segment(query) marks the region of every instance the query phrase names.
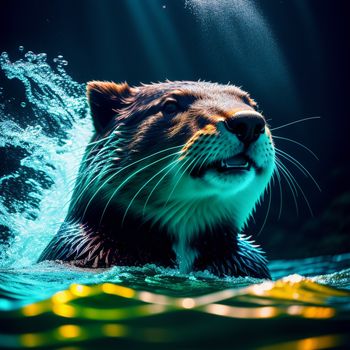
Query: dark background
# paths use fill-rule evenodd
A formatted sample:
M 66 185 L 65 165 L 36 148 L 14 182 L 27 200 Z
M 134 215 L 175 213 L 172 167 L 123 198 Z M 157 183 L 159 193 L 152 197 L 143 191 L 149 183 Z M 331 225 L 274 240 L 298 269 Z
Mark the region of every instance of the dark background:
M 276 145 L 294 156 L 307 167 L 317 180 L 322 188 L 321 194 L 310 180 L 289 164 L 306 195 L 314 212 L 314 218 L 309 212 L 301 194 L 298 199 L 300 213 L 297 217 L 290 191 L 284 182 L 283 209 L 281 218 L 277 221 L 280 203 L 277 185 L 274 187 L 271 210 L 264 230 L 257 238 L 271 258 L 288 258 L 338 253 L 350 251 L 349 228 L 350 193 L 348 156 L 349 148 L 348 86 L 349 78 L 349 30 L 346 1 L 322 0 L 255 1 L 277 43 L 293 82 L 293 89 L 284 88 L 282 76 L 280 80 L 272 78 L 277 74 L 268 64 L 260 62 L 258 52 L 254 58 L 254 47 L 248 45 L 247 61 L 237 58 L 237 47 L 228 41 L 227 28 L 236 24 L 225 22 L 226 37 L 220 37 L 220 23 L 206 26 L 181 0 L 87 0 L 83 1 L 1 0 L 0 5 L 0 51 L 6 51 L 14 58 L 18 53 L 18 45 L 24 45 L 25 51 L 46 52 L 50 61 L 61 53 L 69 63 L 67 70 L 74 80 L 84 82 L 94 79 L 121 81 L 127 80 L 131 84 L 169 79 L 180 80 L 193 80 L 202 79 L 225 83 L 229 81 L 246 89 L 259 103 L 272 127 L 306 117 L 321 116 L 321 119 L 298 124 L 279 130 L 276 134 L 294 139 L 311 148 L 320 157 L 318 162 L 298 146 L 284 141 L 276 140 Z M 263 222 L 267 208 L 266 201 L 257 213 L 248 231 L 258 232 Z M 16 96 L 21 94 L 20 88 L 6 81 L 0 72 L 1 86 L 5 87 L 5 94 Z M 10 167 L 9 162 L 2 167 Z

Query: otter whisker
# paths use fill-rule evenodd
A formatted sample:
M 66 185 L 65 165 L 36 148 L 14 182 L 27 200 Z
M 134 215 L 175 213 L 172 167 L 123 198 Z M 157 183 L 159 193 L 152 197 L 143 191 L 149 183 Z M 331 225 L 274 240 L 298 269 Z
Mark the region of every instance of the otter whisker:
M 294 183 L 294 176 L 293 178 L 288 174 L 283 171 L 284 170 L 283 167 L 284 166 L 281 161 L 276 158 L 276 165 L 280 168 L 281 172 L 281 174 L 286 181 L 289 188 L 292 194 L 294 200 L 297 216 L 299 213 L 298 206 L 297 204 L 298 190 Z
M 124 137 L 129 134 L 127 133 L 132 133 L 128 130 L 126 129 L 118 130 L 124 125 L 120 125 L 122 126 L 117 127 L 115 131 L 103 138 L 99 140 L 88 143 L 85 147 L 85 152 L 91 145 L 95 145 L 89 151 L 90 156 L 85 159 L 81 162 L 83 164 L 91 160 L 91 159 L 95 160 L 96 155 L 92 154 L 94 150 L 98 147 L 101 142 L 107 140 L 105 144 L 103 144 L 101 148 L 97 154 L 102 150 L 120 146 L 126 138 Z M 109 145 L 108 144 L 111 140 L 113 143 Z
M 154 153 L 131 163 L 130 163 L 122 168 L 119 169 L 113 174 L 97 189 L 95 193 L 90 200 L 88 204 L 89 204 L 96 195 L 103 187 L 105 184 L 113 179 L 119 174 L 126 169 L 129 168 L 134 165 L 146 160 L 159 154 L 163 153 L 172 149 L 183 147 L 183 145 L 179 145 L 181 146 L 174 146 Z M 100 175 L 101 174 L 97 174 L 91 179 L 85 187 L 84 189 L 78 197 L 78 199 L 81 197 L 84 192 Z M 87 211 L 85 210 L 84 214 Z
M 291 125 L 306 121 L 311 120 L 318 119 L 322 118 L 320 116 L 316 116 L 314 117 L 310 117 L 301 119 L 285 124 L 282 125 L 274 128 L 270 128 L 271 131 L 274 131 Z
M 297 189 L 292 179 L 289 174 L 284 171 L 282 162 L 276 157 L 276 164 L 281 170 L 281 174 L 284 178 L 285 179 L 290 190 L 292 194 L 296 209 L 296 212 L 298 216 L 299 214 L 299 210 L 296 197 L 297 197 L 298 194 Z
M 155 161 L 137 170 L 127 177 L 113 192 L 106 204 L 103 211 L 100 220 L 100 224 L 108 207 L 110 202 L 111 202 L 115 195 L 119 190 L 122 187 L 133 177 L 145 169 L 166 159 L 175 155 L 176 154 L 180 154 L 183 152 L 179 151 L 181 152 L 175 152 L 162 158 Z M 83 218 L 85 214 L 88 206 L 91 202 L 92 200 L 95 196 L 97 192 L 103 187 L 105 183 L 109 181 L 114 177 L 116 176 L 118 172 L 114 174 L 113 174 L 110 179 L 107 180 L 103 185 L 99 187 L 98 191 L 93 195 L 89 201 L 87 206 L 84 212 L 83 216 Z M 126 167 L 122 168 L 125 169 L 125 168 Z
M 185 170 L 181 176 L 177 177 L 177 176 L 180 172 L 183 167 L 189 163 L 192 164 L 193 160 L 191 163 L 191 158 L 188 158 L 184 160 L 184 161 L 180 166 L 176 172 L 174 176 L 175 179 L 176 177 L 177 179 L 177 182 L 176 182 L 163 207 L 163 208 L 167 208 L 166 207 L 176 187 L 184 173 L 185 173 L 186 169 Z
M 316 186 L 317 188 L 320 192 L 322 191 L 319 185 L 315 179 L 305 166 L 293 157 L 287 153 L 279 149 L 275 148 L 277 154 L 278 154 L 296 166 L 302 173 L 307 174 L 306 176 L 309 176 Z
M 109 150 L 110 150 L 116 146 L 116 142 L 110 145 L 108 145 L 109 141 L 112 141 L 109 139 L 103 147 L 99 149 L 97 153 L 95 155 L 93 152 L 97 146 L 95 146 L 91 149 L 88 151 L 90 155 L 85 157 L 81 162 L 81 166 L 86 164 L 90 161 L 90 164 L 88 164 L 89 171 L 94 163 L 100 163 L 100 160 L 103 155 Z M 80 179 L 79 182 L 81 182 L 85 179 Z M 71 180 L 69 181 L 74 181 L 75 179 L 75 178 Z M 75 187 L 79 184 L 78 182 Z M 117 141 L 119 140 L 115 140 L 113 141 Z
M 103 178 L 104 176 L 114 165 L 104 161 L 111 159 L 111 153 L 113 155 L 114 145 L 109 145 L 109 146 L 100 150 L 94 157 L 96 157 L 92 161 L 87 167 L 86 172 L 87 176 L 83 178 L 83 177 L 77 182 L 73 190 L 78 189 L 81 184 L 86 183 L 85 187 L 81 191 L 82 194 L 95 179 L 99 178 Z M 76 198 L 75 203 L 80 199 L 81 195 Z M 105 164 L 108 164 L 106 168 Z M 95 177 L 94 174 L 98 174 Z
M 209 158 L 211 155 L 211 154 L 209 151 L 206 157 L 205 156 L 201 164 L 198 169 L 200 171 L 205 163 Z
M 122 228 L 127 214 L 132 204 L 136 198 L 145 187 L 155 178 L 168 168 L 171 167 L 171 169 L 178 163 L 179 159 L 176 159 L 176 160 L 172 162 L 164 167 L 150 178 L 142 185 L 133 197 L 129 203 L 122 218 L 121 226 Z
M 151 192 L 149 194 L 145 202 L 143 209 L 143 216 L 145 215 L 145 211 L 148 203 L 151 197 L 155 190 L 160 184 L 164 179 L 173 169 L 177 164 L 179 161 L 180 160 L 176 160 L 174 166 L 169 169 L 161 178 L 156 184 L 153 188 Z
M 108 156 L 105 154 L 106 148 L 106 147 L 104 147 L 99 150 L 97 154 L 94 154 L 89 157 L 87 157 L 80 162 L 81 166 L 87 164 L 89 171 L 90 170 L 91 170 L 93 165 L 96 163 L 100 163 L 101 157 L 104 156 Z M 68 180 L 70 184 L 74 181 L 76 181 L 76 174 L 69 179 Z M 107 151 L 108 149 L 109 151 L 112 147 L 112 145 L 111 145 L 107 147 Z M 84 181 L 84 179 L 80 179 L 79 182 Z M 90 164 L 89 164 L 86 163 L 90 162 Z M 76 185 L 78 184 L 77 182 Z
M 178 178 L 170 194 L 169 195 L 167 200 L 165 204 L 164 205 L 165 208 L 175 190 L 179 183 L 181 179 L 186 172 L 193 163 L 193 165 L 192 170 L 196 164 L 197 164 L 200 159 L 200 156 L 199 158 L 195 158 L 191 161 L 190 162 L 191 158 L 188 159 L 188 161 L 190 161 L 188 165 L 184 170 L 180 176 Z M 186 162 L 179 167 L 178 172 L 184 166 Z
M 86 191 L 95 180 L 99 179 L 98 182 L 101 179 L 104 179 L 107 175 L 109 173 L 113 170 L 114 166 L 113 164 L 106 164 L 102 162 L 98 164 L 97 163 L 92 172 L 91 173 L 87 173 L 86 177 L 82 180 L 78 181 L 80 182 L 75 186 L 74 191 L 80 192 L 72 203 L 78 203 L 78 202 L 82 196 L 86 193 Z M 83 189 L 79 187 L 84 186 Z
M 84 183 L 86 181 L 90 178 L 91 178 L 93 174 L 87 174 L 89 175 L 85 178 L 81 177 L 83 178 L 76 180 L 76 184 L 73 188 L 69 190 L 68 194 L 69 194 L 67 201 L 63 204 L 63 208 L 64 207 L 69 204 L 72 206 L 77 204 L 79 200 L 83 195 L 84 194 L 86 189 L 87 189 L 87 185 L 82 189 L 80 188 Z M 109 170 L 104 168 L 104 164 L 100 164 L 96 166 L 95 170 L 103 173 L 104 174 Z M 76 191 L 80 192 L 77 196 L 76 198 L 71 198 L 70 195 Z M 100 176 L 100 173 L 94 177 L 96 178 Z M 92 179 L 89 183 L 89 185 L 92 181 Z
M 285 164 L 281 163 L 279 163 L 281 171 L 283 169 L 285 173 L 288 173 L 290 177 L 294 180 L 295 185 L 297 186 L 305 201 L 307 205 L 310 212 L 311 216 L 315 216 L 314 215 L 309 202 L 305 194 L 300 185 Z
M 198 164 L 198 163 L 202 157 L 202 155 L 199 155 L 199 156 L 196 161 L 193 165 L 192 167 L 188 172 L 191 174 L 194 169 Z M 184 170 L 187 171 L 187 170 L 188 169 Z
M 103 156 L 108 151 L 117 146 L 115 145 L 109 145 L 109 146 L 101 148 L 96 154 L 92 154 L 88 157 L 83 160 L 82 160 L 81 164 L 85 164 L 89 167 L 95 163 L 98 163 L 100 160 L 101 159 L 97 157 Z
M 259 236 L 263 230 L 266 224 L 267 220 L 270 211 L 271 205 L 272 195 L 271 186 L 269 182 L 267 189 L 268 194 L 269 192 L 269 197 L 268 206 L 264 220 L 262 225 L 258 233 L 257 232 L 257 236 Z
M 89 150 L 89 154 L 90 153 L 96 148 L 100 145 L 99 144 L 106 140 L 108 141 L 109 138 L 114 138 L 112 137 L 116 134 L 113 133 L 111 134 L 110 134 L 105 137 L 95 141 L 92 141 L 84 145 L 80 146 L 75 146 L 72 151 L 74 153 L 75 153 L 80 150 L 83 150 L 83 152 L 80 152 L 76 155 L 78 156 L 82 156 L 86 155 L 86 153 L 87 149 L 91 146 L 94 146 Z M 84 161 L 84 160 L 80 163 L 82 164 Z M 92 159 L 92 156 L 91 157 Z
M 97 150 L 97 146 L 95 146 L 90 150 L 89 151 L 89 157 L 85 157 L 87 158 L 83 160 L 82 163 L 83 164 L 87 163 L 92 160 L 92 162 L 91 164 L 97 161 L 98 163 L 98 156 L 103 154 L 106 153 L 104 152 L 113 148 L 118 148 L 116 147 L 120 146 L 120 139 L 115 139 L 111 138 L 107 140 L 105 144 L 104 143 L 95 155 L 94 152 L 96 148 Z
M 289 174 L 285 174 L 282 172 L 282 174 L 287 182 L 288 186 L 289 185 L 290 189 L 295 195 L 297 198 L 298 194 L 297 188 L 295 185 L 293 181 L 294 177 L 292 179 L 289 175 Z M 283 166 L 285 169 L 285 166 L 282 161 L 281 159 L 276 156 L 276 165 L 282 170 L 283 170 Z M 288 175 L 287 178 L 286 175 Z
M 275 147 L 275 153 L 287 160 L 291 163 L 306 177 L 308 177 L 308 175 L 305 170 L 298 165 L 294 159 L 290 158 L 289 158 L 287 154 L 283 154 L 283 151 L 281 151 Z
M 274 175 L 276 176 L 278 185 L 279 187 L 280 200 L 280 204 L 278 216 L 278 221 L 280 218 L 282 213 L 283 201 L 283 195 L 281 182 L 281 178 L 280 173 L 278 167 L 275 167 L 275 170 Z
M 274 138 L 285 140 L 296 144 L 300 146 L 309 152 L 315 159 L 319 160 L 319 159 L 315 153 L 313 151 L 303 144 L 295 140 L 288 138 L 274 135 L 273 138 L 276 139 Z
M 179 177 L 172 190 L 168 197 L 166 202 L 163 207 L 165 209 L 170 199 L 176 188 L 182 177 L 186 172 L 191 165 L 194 164 L 189 172 L 191 173 L 202 157 L 202 155 L 199 155 L 199 157 L 188 164 L 188 166 Z M 191 159 L 192 158 L 189 158 L 181 165 L 177 171 L 174 176 L 176 177 L 177 175 L 180 171 Z M 200 169 L 211 155 L 209 152 L 204 158 L 199 168 Z M 196 162 L 193 161 L 196 160 Z
M 106 140 L 110 137 L 114 135 L 112 134 L 111 134 L 107 136 L 98 140 L 94 141 L 92 141 L 88 143 L 85 145 L 83 145 L 79 147 L 75 147 L 74 150 L 76 150 L 83 149 L 84 151 L 84 155 L 85 153 L 86 148 L 92 146 L 92 145 L 96 145 Z

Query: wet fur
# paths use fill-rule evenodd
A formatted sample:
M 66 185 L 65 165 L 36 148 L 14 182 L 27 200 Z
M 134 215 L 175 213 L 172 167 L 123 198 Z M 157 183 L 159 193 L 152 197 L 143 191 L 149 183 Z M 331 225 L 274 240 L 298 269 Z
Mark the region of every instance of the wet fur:
M 192 178 L 188 173 L 193 165 L 204 164 L 242 152 L 245 146 L 223 127 L 223 121 L 241 110 L 254 110 L 255 103 L 246 92 L 234 86 L 200 82 L 168 82 L 131 88 L 125 84 L 91 82 L 88 86 L 88 97 L 96 131 L 91 143 L 88 147 L 80 169 L 67 218 L 57 234 L 38 260 L 55 260 L 68 261 L 78 266 L 89 267 L 107 267 L 115 265 L 143 265 L 149 263 L 170 267 L 179 267 L 182 272 L 208 270 L 216 275 L 247 276 L 270 278 L 266 260 L 261 250 L 241 234 L 242 230 L 269 182 L 274 169 L 274 148 L 269 130 L 245 151 L 257 161 L 257 168 L 254 173 L 230 178 L 218 175 L 210 170 L 200 179 Z M 168 116 L 161 111 L 165 100 L 175 98 L 181 108 L 175 115 Z

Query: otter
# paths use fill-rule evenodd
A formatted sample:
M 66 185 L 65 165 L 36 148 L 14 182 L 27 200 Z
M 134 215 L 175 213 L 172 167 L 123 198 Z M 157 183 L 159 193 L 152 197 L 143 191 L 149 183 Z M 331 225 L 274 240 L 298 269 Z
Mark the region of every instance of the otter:
M 207 82 L 169 81 L 132 87 L 125 83 L 91 81 L 87 85 L 87 96 L 95 130 L 94 136 L 86 149 L 78 175 L 65 222 L 40 256 L 39 261 L 58 260 L 82 267 L 140 266 L 151 264 L 179 269 L 183 273 L 206 270 L 217 276 L 248 276 L 271 279 L 264 252 L 249 238 L 244 235 L 242 231 L 270 181 L 275 167 L 275 152 L 271 133 L 262 114 L 258 112 L 257 105 L 247 92 L 236 86 Z

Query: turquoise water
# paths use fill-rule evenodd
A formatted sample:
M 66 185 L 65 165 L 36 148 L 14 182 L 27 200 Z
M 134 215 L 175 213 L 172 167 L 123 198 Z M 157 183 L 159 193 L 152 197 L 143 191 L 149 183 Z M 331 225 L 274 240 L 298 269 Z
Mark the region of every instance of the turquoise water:
M 3 89 L 0 112 L 0 146 L 19 153 L 20 161 L 1 178 L 2 195 L 0 199 L 0 226 L 3 231 L 0 262 L 0 346 L 4 348 L 66 348 L 93 348 L 118 344 L 124 348 L 172 348 L 185 347 L 218 348 L 317 349 L 349 346 L 350 290 L 350 254 L 312 258 L 292 261 L 271 261 L 270 266 L 274 282 L 245 278 L 218 278 L 206 272 L 182 276 L 178 271 L 150 265 L 142 268 L 80 269 L 51 262 L 36 264 L 36 260 L 65 217 L 76 174 L 84 149 L 92 133 L 85 95 L 85 85 L 75 81 L 65 72 L 67 63 L 62 56 L 49 60 L 46 55 L 20 51 L 18 60 L 12 61 L 6 53 L 1 54 L 0 66 L 8 79 L 14 79 L 26 90 L 21 100 L 6 97 Z

